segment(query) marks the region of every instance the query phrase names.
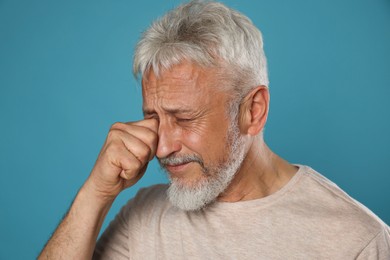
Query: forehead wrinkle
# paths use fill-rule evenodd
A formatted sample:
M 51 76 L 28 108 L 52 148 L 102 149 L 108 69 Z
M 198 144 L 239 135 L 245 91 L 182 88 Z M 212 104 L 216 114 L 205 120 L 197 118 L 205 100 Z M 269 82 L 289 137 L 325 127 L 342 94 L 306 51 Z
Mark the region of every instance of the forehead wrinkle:
M 195 112 L 194 109 L 199 109 L 206 104 L 211 102 L 211 100 L 217 93 L 216 85 L 221 83 L 220 78 L 214 70 L 213 68 L 206 69 L 198 66 L 194 66 L 190 63 L 184 63 L 173 67 L 173 69 L 162 72 L 158 77 L 151 71 L 142 79 L 143 103 L 143 108 L 144 114 L 154 114 L 156 113 L 155 109 L 162 110 L 167 113 L 176 113 Z M 191 106 L 191 104 L 195 104 L 195 106 Z
M 177 70 L 169 71 L 159 76 L 161 77 L 156 77 L 154 73 L 150 72 L 148 76 L 144 78 L 143 82 L 142 87 L 144 98 L 147 97 L 154 96 L 155 99 L 159 99 L 161 97 L 169 98 L 171 95 L 180 94 L 184 91 L 192 90 L 190 88 L 195 88 L 200 85 L 197 84 L 198 80 L 199 73 L 195 69 L 191 68 L 190 72 L 186 74 L 186 70 L 180 67 Z
M 176 84 L 175 87 L 170 87 L 167 85 L 162 85 L 155 87 L 148 88 L 144 93 L 144 100 L 143 107 L 144 113 L 155 113 L 154 109 L 158 108 L 166 112 L 174 114 L 175 113 L 181 113 L 188 112 L 192 111 L 191 107 L 189 103 L 200 99 L 199 94 L 192 91 L 187 91 L 189 88 L 188 84 L 181 87 Z M 184 97 L 191 97 L 191 102 L 190 100 Z

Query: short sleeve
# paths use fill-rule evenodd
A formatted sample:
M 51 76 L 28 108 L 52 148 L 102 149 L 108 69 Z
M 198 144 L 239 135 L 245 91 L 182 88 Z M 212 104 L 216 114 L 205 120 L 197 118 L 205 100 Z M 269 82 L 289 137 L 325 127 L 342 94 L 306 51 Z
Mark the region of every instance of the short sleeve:
M 166 185 L 155 185 L 148 188 L 143 188 L 138 191 L 135 197 L 127 202 L 106 229 L 99 239 L 96 245 L 93 257 L 94 260 L 105 259 L 113 259 L 117 260 L 128 259 L 138 251 L 143 249 L 143 245 L 140 241 L 143 235 L 145 230 L 149 225 L 150 218 L 153 218 L 153 213 L 159 214 L 159 210 L 166 202 Z
M 103 233 L 99 239 L 96 245 L 93 257 L 92 259 L 96 260 L 101 259 L 119 259 L 117 260 L 125 259 L 129 259 L 128 234 L 128 221 L 127 223 L 129 207 L 131 208 L 132 201 L 129 201 L 121 210 L 116 216 L 113 221 L 111 221 L 109 225 Z
M 357 259 L 366 260 L 389 260 L 390 258 L 390 231 L 388 227 L 387 227 L 378 233 L 376 237 L 372 239 L 368 245 L 364 248 L 357 258 Z

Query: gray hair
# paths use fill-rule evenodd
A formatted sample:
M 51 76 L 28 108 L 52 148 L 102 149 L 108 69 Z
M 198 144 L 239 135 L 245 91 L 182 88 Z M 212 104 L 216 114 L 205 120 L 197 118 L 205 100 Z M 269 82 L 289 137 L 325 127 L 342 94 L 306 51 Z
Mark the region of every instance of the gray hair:
M 151 68 L 157 77 L 161 70 L 166 70 L 186 60 L 205 67 L 220 67 L 224 78 L 228 80 L 235 99 L 241 99 L 253 88 L 260 85 L 268 86 L 267 62 L 263 49 L 263 42 L 261 33 L 254 25 L 248 17 L 217 2 L 191 1 L 169 12 L 164 16 L 156 21 L 145 31 L 136 47 L 134 58 L 133 71 L 136 78 L 144 76 Z

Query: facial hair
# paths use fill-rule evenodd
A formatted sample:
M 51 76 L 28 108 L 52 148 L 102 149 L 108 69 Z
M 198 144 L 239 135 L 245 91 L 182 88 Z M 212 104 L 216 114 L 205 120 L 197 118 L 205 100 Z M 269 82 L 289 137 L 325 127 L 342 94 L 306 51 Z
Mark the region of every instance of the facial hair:
M 226 159 L 217 165 L 205 166 L 202 158 L 197 155 L 192 155 L 172 156 L 159 159 L 160 164 L 164 169 L 164 164 L 177 165 L 190 162 L 194 162 L 199 164 L 204 175 L 202 179 L 192 185 L 185 185 L 178 179 L 169 177 L 171 182 L 171 183 L 167 191 L 168 198 L 173 205 L 185 211 L 194 211 L 199 210 L 214 202 L 219 195 L 226 190 L 229 185 L 242 164 L 245 157 L 244 137 L 240 133 L 237 120 L 232 120 L 227 131 L 227 139 L 229 150 Z

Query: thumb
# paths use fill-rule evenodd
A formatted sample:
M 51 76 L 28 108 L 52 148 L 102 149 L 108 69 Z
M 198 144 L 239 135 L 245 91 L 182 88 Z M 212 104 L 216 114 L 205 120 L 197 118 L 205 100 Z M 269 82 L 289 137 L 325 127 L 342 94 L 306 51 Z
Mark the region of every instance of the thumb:
M 124 188 L 127 188 L 134 185 L 135 184 L 143 177 L 146 171 L 148 164 L 147 162 L 140 170 L 137 176 L 135 177 L 131 177 L 131 173 L 125 170 L 122 170 L 120 174 L 120 177 L 123 179 L 124 183 Z

